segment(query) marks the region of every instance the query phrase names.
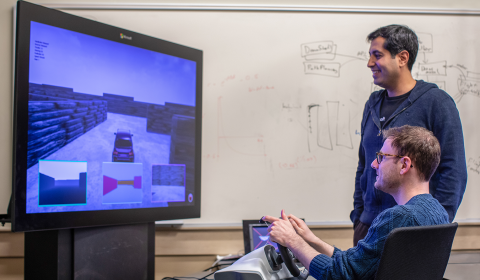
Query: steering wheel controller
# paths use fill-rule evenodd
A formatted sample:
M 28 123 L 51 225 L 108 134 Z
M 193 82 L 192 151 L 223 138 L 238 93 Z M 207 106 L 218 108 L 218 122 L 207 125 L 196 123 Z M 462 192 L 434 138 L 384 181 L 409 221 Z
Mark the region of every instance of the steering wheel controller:
M 302 273 L 294 262 L 294 256 L 292 252 L 287 248 L 279 244 L 278 245 L 279 254 L 276 252 L 274 247 L 269 245 L 265 246 L 265 254 L 269 264 L 273 271 L 279 271 L 282 267 L 282 263 L 285 263 L 285 265 L 293 277 L 289 279 L 304 280 L 308 277 L 309 273 L 307 269 L 303 269 Z

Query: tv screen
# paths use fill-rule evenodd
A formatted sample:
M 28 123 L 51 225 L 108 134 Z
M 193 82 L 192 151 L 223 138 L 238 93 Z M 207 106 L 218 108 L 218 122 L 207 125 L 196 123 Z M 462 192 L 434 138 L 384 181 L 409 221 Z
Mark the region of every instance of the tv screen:
M 19 1 L 17 6 L 14 110 L 13 205 L 12 230 L 17 231 L 41 230 L 145 222 L 200 217 L 201 100 L 203 55 L 202 51 L 25 2 Z

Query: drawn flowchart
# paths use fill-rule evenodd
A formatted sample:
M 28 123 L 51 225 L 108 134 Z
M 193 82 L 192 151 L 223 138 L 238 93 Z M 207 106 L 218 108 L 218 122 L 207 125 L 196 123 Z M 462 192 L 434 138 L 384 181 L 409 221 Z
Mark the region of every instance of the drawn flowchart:
M 357 56 L 341 54 L 337 54 L 337 45 L 332 41 L 326 40 L 328 41 L 320 41 L 302 44 L 301 47 L 301 55 L 304 59 L 304 72 L 309 75 L 311 74 L 339 78 L 341 67 L 347 63 L 356 60 L 365 61 L 367 60 L 362 52 L 357 53 Z M 339 57 L 346 61 L 339 62 Z
M 289 129 L 304 129 L 307 133 L 307 152 L 314 157 L 316 152 L 325 151 L 334 151 L 336 147 L 350 150 L 354 149 L 354 140 L 352 136 L 356 130 L 352 128 L 350 122 L 352 118 L 349 107 L 344 104 L 341 97 L 337 99 L 334 97 L 321 102 L 315 101 L 311 98 L 295 102 L 287 101 L 279 102 L 280 106 L 269 113 L 273 117 L 278 117 L 278 122 L 297 123 L 293 126 L 289 125 Z M 462 65 L 458 64 L 453 65 L 444 60 L 429 61 L 428 56 L 434 54 L 433 35 L 428 33 L 417 33 L 419 37 L 419 54 L 413 71 L 414 77 L 423 79 L 436 84 L 442 89 L 446 90 L 447 77 L 452 75 L 451 70 L 460 72 L 457 80 L 458 94 L 453 97 L 458 103 L 466 94 L 480 97 L 480 74 L 470 71 Z M 217 118 L 216 153 L 205 153 L 204 157 L 218 160 L 221 156 L 221 151 L 245 156 L 262 157 L 268 162 L 274 155 L 268 155 L 267 139 L 272 135 L 266 135 L 260 130 L 252 134 L 235 135 L 228 133 L 236 130 L 229 129 L 231 120 L 224 117 L 224 114 L 230 114 L 228 109 L 223 107 L 223 101 L 221 95 L 217 101 Z M 319 41 L 301 44 L 301 55 L 304 67 L 304 74 L 323 76 L 329 78 L 340 78 L 343 65 L 353 61 L 367 62 L 368 58 L 368 52 L 360 51 L 353 55 L 339 53 L 337 44 L 332 40 L 319 40 Z M 242 83 L 246 88 L 245 93 L 251 93 L 278 92 L 281 88 L 259 80 L 259 75 L 255 74 L 252 79 L 249 75 L 244 78 L 236 75 L 230 75 L 221 81 L 207 83 L 207 87 L 228 86 L 239 87 Z M 282 163 L 278 163 L 284 169 L 296 168 L 298 163 Z M 371 91 L 375 91 L 383 88 L 371 83 Z M 243 84 L 255 80 L 255 84 Z
M 447 70 L 452 69 L 456 69 L 460 72 L 457 81 L 457 86 L 458 92 L 452 96 L 457 103 L 466 95 L 472 95 L 480 98 L 480 73 L 476 73 L 468 70 L 464 65 L 458 64 L 448 64 L 446 60 L 433 62 L 428 61 L 426 54 L 434 52 L 433 39 L 433 35 L 428 33 L 417 33 L 419 40 L 419 56 L 423 56 L 423 60 L 418 62 L 417 71 L 414 75 L 416 78 L 423 77 L 429 82 L 437 84 L 439 88 L 447 91 L 446 84 Z
M 459 93 L 454 97 L 457 102 L 461 101 L 462 97 L 468 94 L 473 96 L 480 97 L 480 73 L 476 73 L 468 71 L 467 70 L 467 75 L 464 75 L 462 71 L 461 70 L 462 73 L 458 79 L 457 82 Z M 459 69 L 461 68 L 456 68 Z
M 446 83 L 445 79 L 440 77 L 446 77 L 447 61 L 443 61 L 429 62 L 426 53 L 430 54 L 434 52 L 433 39 L 433 35 L 429 33 L 418 32 L 417 34 L 419 42 L 419 46 L 417 58 L 417 72 L 414 74 L 416 78 L 421 77 L 425 77 L 426 80 L 437 85 L 441 90 L 446 90 Z

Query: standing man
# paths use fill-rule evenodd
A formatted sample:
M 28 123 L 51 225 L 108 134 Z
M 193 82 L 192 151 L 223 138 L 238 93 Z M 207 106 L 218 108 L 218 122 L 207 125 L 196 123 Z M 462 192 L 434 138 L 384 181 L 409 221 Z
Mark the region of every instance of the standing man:
M 365 237 L 372 222 L 382 211 L 396 205 L 395 201 L 392 196 L 378 190 L 374 186 L 376 179 L 375 170 L 368 167 L 383 144 L 382 130 L 407 125 L 423 127 L 433 132 L 440 142 L 442 156 L 439 166 L 430 181 L 429 185 L 432 196 L 438 200 L 448 213 L 450 223 L 454 218 L 466 188 L 467 174 L 463 134 L 459 113 L 453 100 L 449 95 L 434 84 L 414 79 L 411 73 L 418 51 L 418 40 L 416 34 L 406 26 L 390 25 L 378 29 L 368 35 L 367 39 L 370 43 L 370 58 L 367 65 L 372 71 L 374 83 L 385 89 L 372 93 L 365 106 L 361 126 L 361 140 L 359 150 L 359 158 L 355 181 L 354 208 L 350 215 L 351 220 L 354 224 L 354 246 Z

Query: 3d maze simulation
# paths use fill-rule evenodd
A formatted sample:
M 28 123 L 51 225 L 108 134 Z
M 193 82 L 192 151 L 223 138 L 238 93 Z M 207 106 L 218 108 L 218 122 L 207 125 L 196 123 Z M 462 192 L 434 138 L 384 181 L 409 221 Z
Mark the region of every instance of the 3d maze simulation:
M 196 62 L 39 23 L 31 22 L 30 71 L 29 79 L 28 126 L 27 213 L 59 212 L 157 207 L 167 207 L 171 205 L 187 205 L 192 202 L 187 198 L 194 196 L 195 110 Z

